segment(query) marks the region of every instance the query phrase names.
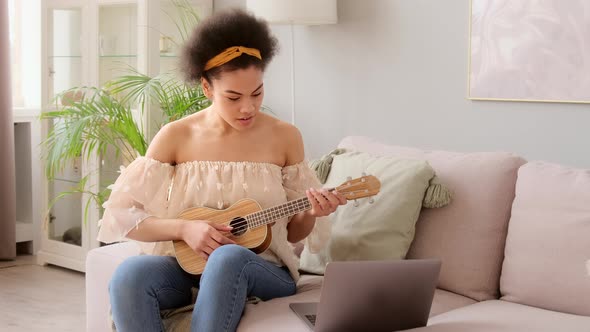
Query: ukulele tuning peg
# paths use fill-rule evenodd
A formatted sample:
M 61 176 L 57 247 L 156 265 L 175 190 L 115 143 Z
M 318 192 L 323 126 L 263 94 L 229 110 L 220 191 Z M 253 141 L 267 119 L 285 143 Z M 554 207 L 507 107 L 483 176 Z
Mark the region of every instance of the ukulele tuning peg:
M 358 207 L 359 205 L 359 204 L 358 200 L 354 200 L 354 205 L 353 203 L 354 207 Z
M 362 183 L 366 182 L 366 178 L 367 174 L 364 172 L 362 172 L 362 175 L 361 182 L 364 182 Z
M 373 204 L 374 202 L 374 200 L 375 199 L 371 198 L 368 200 L 369 204 Z

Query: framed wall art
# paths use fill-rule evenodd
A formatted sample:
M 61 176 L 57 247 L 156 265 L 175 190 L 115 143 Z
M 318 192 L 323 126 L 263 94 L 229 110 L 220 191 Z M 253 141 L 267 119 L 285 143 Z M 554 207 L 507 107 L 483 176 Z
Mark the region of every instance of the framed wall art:
M 590 0 L 471 0 L 470 13 L 470 36 L 469 61 L 468 98 L 474 100 L 491 100 L 590 103 Z

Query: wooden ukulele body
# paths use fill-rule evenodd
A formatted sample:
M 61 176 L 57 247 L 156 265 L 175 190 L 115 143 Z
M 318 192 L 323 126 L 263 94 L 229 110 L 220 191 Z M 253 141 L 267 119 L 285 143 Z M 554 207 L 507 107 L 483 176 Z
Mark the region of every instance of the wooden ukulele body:
M 188 220 L 206 220 L 219 225 L 229 225 L 234 227 L 231 233 L 226 235 L 239 245 L 249 249 L 258 254 L 264 252 L 270 245 L 272 238 L 271 226 L 270 224 L 252 228 L 247 227 L 246 220 L 242 217 L 263 210 L 255 200 L 249 199 L 242 199 L 225 209 L 220 210 L 204 207 L 198 207 L 185 210 L 179 214 L 178 218 Z M 183 241 L 173 241 L 175 255 L 180 265 L 186 272 L 197 275 L 202 274 L 207 261 L 197 254 Z

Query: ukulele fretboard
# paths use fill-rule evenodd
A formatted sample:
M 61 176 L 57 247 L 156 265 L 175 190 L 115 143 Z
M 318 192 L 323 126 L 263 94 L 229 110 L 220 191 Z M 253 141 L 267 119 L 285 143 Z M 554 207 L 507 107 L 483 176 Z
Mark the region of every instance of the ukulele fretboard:
M 251 228 L 262 226 L 270 223 L 276 220 L 291 216 L 304 211 L 311 209 L 312 207 L 307 197 L 303 197 L 298 199 L 290 201 L 280 205 L 256 212 L 245 216 L 248 223 L 248 227 Z

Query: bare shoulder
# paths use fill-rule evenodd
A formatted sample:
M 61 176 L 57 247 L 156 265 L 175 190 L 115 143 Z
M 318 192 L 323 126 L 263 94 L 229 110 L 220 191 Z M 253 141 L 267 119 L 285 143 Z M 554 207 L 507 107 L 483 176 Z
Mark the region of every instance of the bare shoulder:
M 177 157 L 177 148 L 182 145 L 183 142 L 190 138 L 191 132 L 191 127 L 192 119 L 189 117 L 171 122 L 162 127 L 155 136 L 149 146 L 146 156 L 165 163 L 175 164 Z
M 273 125 L 273 129 L 275 137 L 278 137 L 281 142 L 281 145 L 286 157 L 286 165 L 292 165 L 301 162 L 304 158 L 304 146 L 302 136 L 298 128 L 291 124 L 275 118 Z
M 278 120 L 276 127 L 277 132 L 280 134 L 281 139 L 289 145 L 296 144 L 303 144 L 302 135 L 297 127 L 289 123 L 282 121 Z

